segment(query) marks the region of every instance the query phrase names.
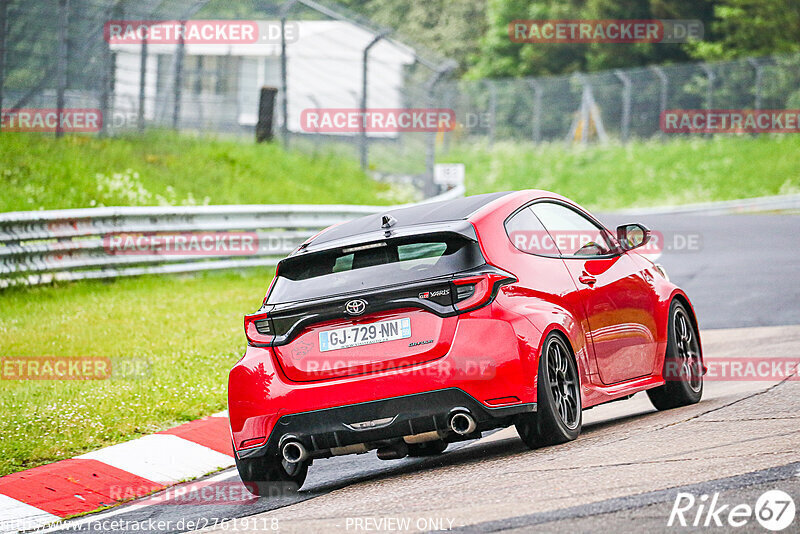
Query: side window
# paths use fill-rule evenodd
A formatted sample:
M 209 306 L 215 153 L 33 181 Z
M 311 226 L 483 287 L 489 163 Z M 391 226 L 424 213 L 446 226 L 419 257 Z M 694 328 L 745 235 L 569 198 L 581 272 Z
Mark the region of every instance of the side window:
M 526 207 L 515 214 L 505 222 L 506 231 L 510 240 L 517 249 L 527 253 L 552 256 L 557 256 L 561 253 L 556 246 L 554 241 L 545 228 L 530 208 Z
M 607 238 L 606 233 L 593 222 L 577 212 L 565 206 L 550 202 L 540 202 L 532 205 L 530 209 L 542 223 L 563 255 L 568 256 L 591 256 L 609 254 L 613 249 Z

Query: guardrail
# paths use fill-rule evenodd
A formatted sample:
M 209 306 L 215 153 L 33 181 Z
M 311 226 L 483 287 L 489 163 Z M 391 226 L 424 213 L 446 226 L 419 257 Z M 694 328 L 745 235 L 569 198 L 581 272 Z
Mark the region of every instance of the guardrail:
M 395 208 L 399 206 L 314 205 L 224 205 L 218 206 L 168 207 L 116 207 L 0 213 L 0 288 L 22 284 L 32 285 L 59 281 L 187 272 L 274 265 L 312 235 L 325 227 L 365 215 Z M 463 186 L 424 201 L 431 202 L 464 196 Z M 205 237 L 218 240 L 207 250 L 195 248 Z M 180 235 L 187 237 L 195 236 L 194 243 L 184 240 L 177 246 Z M 140 247 L 135 236 L 147 236 L 146 244 Z M 246 239 L 249 248 L 242 250 L 242 239 Z M 171 236 L 166 248 L 164 239 L 157 236 Z M 232 241 L 237 244 L 237 251 L 228 246 Z
M 724 201 L 717 201 L 682 205 L 618 210 L 615 214 L 633 215 L 678 214 L 729 215 L 733 214 L 764 213 L 774 212 L 779 213 L 787 213 L 800 211 L 800 194 L 768 196 Z

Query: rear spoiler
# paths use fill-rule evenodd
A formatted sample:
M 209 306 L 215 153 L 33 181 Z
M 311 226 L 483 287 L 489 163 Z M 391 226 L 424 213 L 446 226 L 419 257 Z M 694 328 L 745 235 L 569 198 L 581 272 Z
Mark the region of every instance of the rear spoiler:
M 396 228 L 392 227 L 354 235 L 333 241 L 328 241 L 315 246 L 312 238 L 290 254 L 287 258 L 291 258 L 305 254 L 352 246 L 378 242 L 390 239 L 415 236 L 419 235 L 448 233 L 457 234 L 477 243 L 477 237 L 473 224 L 467 220 L 452 221 L 406 226 Z

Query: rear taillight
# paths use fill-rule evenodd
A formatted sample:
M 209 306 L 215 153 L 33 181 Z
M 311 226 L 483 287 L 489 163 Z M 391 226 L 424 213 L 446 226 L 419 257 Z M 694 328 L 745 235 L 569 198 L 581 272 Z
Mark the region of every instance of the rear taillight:
M 496 295 L 500 287 L 507 284 L 514 283 L 518 281 L 513 275 L 503 272 L 493 272 L 470 276 L 451 281 L 453 285 L 454 305 L 457 311 L 462 312 L 470 311 L 486 305 L 492 301 Z
M 249 342 L 254 343 L 271 343 L 274 339 L 274 328 L 272 322 L 267 313 L 262 312 L 248 315 L 245 315 L 244 320 L 245 333 Z

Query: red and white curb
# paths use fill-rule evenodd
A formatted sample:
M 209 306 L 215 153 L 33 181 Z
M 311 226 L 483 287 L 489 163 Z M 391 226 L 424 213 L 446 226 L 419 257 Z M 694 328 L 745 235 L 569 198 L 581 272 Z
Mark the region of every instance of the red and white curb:
M 155 434 L 146 436 L 69 459 L 0 477 L 0 532 L 7 533 L 36 529 L 70 516 L 91 511 L 171 486 L 183 481 L 199 477 L 234 464 L 226 411 Z

